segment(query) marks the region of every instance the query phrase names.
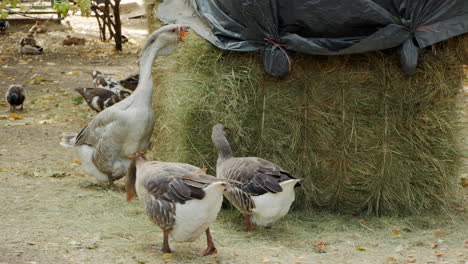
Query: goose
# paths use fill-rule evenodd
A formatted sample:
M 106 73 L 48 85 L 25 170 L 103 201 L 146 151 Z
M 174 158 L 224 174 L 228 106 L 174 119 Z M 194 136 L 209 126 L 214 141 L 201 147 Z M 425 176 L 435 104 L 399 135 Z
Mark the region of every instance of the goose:
M 9 27 L 9 22 L 7 20 L 1 19 L 0 20 L 0 33 L 2 33 L 2 34 L 6 32 L 6 31 Z
M 126 186 L 127 201 L 131 201 L 135 194 L 137 195 L 151 221 L 163 230 L 163 246 L 161 250 L 164 254 L 172 252 L 168 241 L 169 235 L 177 242 L 192 242 L 205 233 L 207 241 L 207 248 L 196 255 L 203 256 L 213 254 L 217 252 L 213 242 L 209 227 L 215 220 L 220 210 L 223 199 L 223 193 L 229 185 L 228 180 L 220 179 L 206 174 L 205 170 L 189 164 L 154 161 L 147 161 L 144 153 L 139 152 L 132 154 Z
M 139 80 L 139 74 L 134 74 L 136 75 L 132 75 L 124 79 L 119 81 L 119 83 L 125 88 L 134 91 L 136 88 L 138 84 Z
M 252 231 L 256 225 L 263 226 L 271 228 L 272 223 L 278 220 L 287 214 L 295 198 L 294 186 L 303 179 L 295 177 L 277 165 L 267 160 L 257 157 L 234 157 L 228 141 L 225 135 L 224 126 L 220 124 L 216 124 L 212 130 L 212 140 L 217 149 L 218 155 L 216 170 L 217 177 L 239 181 L 241 184 L 233 184 L 233 188 L 231 188 L 224 193 L 226 197 L 241 213 L 244 217 L 245 223 L 244 231 Z
M 120 85 L 119 81 L 111 77 L 106 76 L 99 71 L 93 71 L 92 74 L 93 83 L 96 88 L 101 88 L 109 90 L 115 93 L 117 93 L 123 89 L 122 85 Z
M 23 37 L 20 42 L 20 54 L 36 55 L 40 54 L 43 52 L 43 48 L 38 45 L 34 36 L 36 32 L 38 26 L 34 25 L 29 31 L 27 35 L 28 36 Z
M 136 90 L 128 98 L 115 104 L 99 113 L 78 133 L 63 133 L 60 144 L 65 147 L 74 147 L 78 150 L 84 171 L 101 181 L 108 181 L 109 187 L 116 189 L 114 181 L 123 177 L 127 172 L 130 163 L 129 155 L 135 152 L 148 149 L 155 121 L 155 117 L 152 105 L 153 84 L 152 73 L 152 65 L 157 56 L 171 54 L 176 48 L 189 28 L 178 25 L 167 25 L 153 32 L 148 38 L 142 49 L 139 68 L 141 79 Z
M 74 45 L 85 45 L 86 41 L 87 40 L 83 38 L 73 37 L 69 36 L 71 35 L 67 35 L 66 39 L 63 40 L 62 44 L 65 45 L 69 46 Z
M 21 106 L 20 110 L 23 110 L 23 103 L 25 99 L 25 94 L 24 89 L 22 85 L 11 85 L 7 90 L 5 97 L 7 102 L 10 104 L 10 112 L 12 113 L 16 112 L 16 106 Z
M 118 95 L 111 91 L 106 89 L 100 88 L 85 88 L 81 87 L 75 89 L 85 100 L 90 108 L 96 111 L 96 112 L 100 112 L 105 109 L 113 105 L 121 100 L 121 98 L 125 99 L 126 97 L 130 96 L 130 93 L 126 91 L 120 91 Z
M 43 53 L 43 48 L 41 46 L 37 45 L 32 46 L 30 45 L 25 45 L 21 47 L 20 52 L 21 54 L 32 55 L 38 55 Z

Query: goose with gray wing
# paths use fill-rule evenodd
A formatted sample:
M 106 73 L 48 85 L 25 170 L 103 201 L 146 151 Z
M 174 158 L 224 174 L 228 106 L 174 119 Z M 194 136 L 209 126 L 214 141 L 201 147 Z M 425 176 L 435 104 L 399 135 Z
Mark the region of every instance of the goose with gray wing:
M 11 85 L 8 89 L 5 95 L 6 102 L 7 101 L 10 105 L 10 112 L 12 113 L 16 112 L 16 108 L 17 106 L 21 106 L 19 110 L 23 110 L 23 104 L 25 99 L 25 95 L 24 88 L 22 85 Z
M 229 185 L 228 180 L 219 179 L 206 174 L 205 170 L 189 164 L 154 161 L 147 161 L 143 153 L 138 152 L 133 154 L 126 184 L 127 201 L 131 200 L 133 196 L 137 194 L 152 222 L 159 226 L 163 232 L 163 246 L 161 250 L 164 254 L 173 252 L 169 245 L 169 236 L 179 242 L 190 242 L 195 240 L 205 233 L 207 240 L 207 248 L 199 252 L 199 256 L 211 255 L 216 252 L 209 228 L 220 210 L 223 198 L 223 192 Z
M 241 184 L 233 184 L 234 187 L 229 189 L 225 193 L 226 198 L 241 212 L 245 220 L 245 227 L 244 231 L 252 231 L 255 225 L 270 227 L 276 221 L 287 214 L 295 198 L 294 187 L 297 186 L 302 179 L 293 176 L 288 172 L 272 162 L 256 157 L 234 157 L 228 141 L 225 135 L 224 126 L 219 123 L 212 128 L 212 140 L 218 152 L 217 167 L 217 177 L 239 181 Z
M 140 72 L 140 81 L 135 91 L 127 98 L 105 109 L 99 113 L 78 133 L 64 133 L 60 144 L 65 147 L 73 147 L 78 150 L 84 171 L 102 181 L 107 181 L 110 187 L 115 188 L 114 181 L 126 175 L 130 162 L 129 155 L 135 152 L 147 150 L 149 146 L 155 122 L 155 116 L 152 106 L 153 85 L 152 68 L 154 60 L 158 56 L 171 54 L 179 45 L 188 28 L 180 25 L 167 25 L 153 32 L 148 38 L 142 49 L 139 68 Z

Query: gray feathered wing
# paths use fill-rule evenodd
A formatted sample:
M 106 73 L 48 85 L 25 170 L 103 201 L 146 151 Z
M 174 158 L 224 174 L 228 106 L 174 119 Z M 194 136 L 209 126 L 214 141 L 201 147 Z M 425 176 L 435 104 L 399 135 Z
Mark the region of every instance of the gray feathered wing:
M 178 166 L 169 166 L 158 170 L 156 176 L 147 178 L 144 183 L 144 187 L 148 193 L 146 204 L 146 210 L 153 222 L 163 229 L 170 230 L 174 224 L 175 220 L 175 212 L 176 204 L 183 204 L 187 201 L 195 199 L 199 200 L 205 198 L 205 193 L 203 189 L 212 183 L 222 181 L 212 176 L 204 174 L 204 172 L 197 167 L 186 164 L 178 164 Z
M 244 213 L 250 213 L 255 206 L 255 205 L 251 198 L 253 196 L 258 196 L 267 193 L 277 193 L 283 191 L 280 183 L 291 179 L 300 179 L 295 177 L 275 164 L 266 160 L 259 158 L 250 157 L 248 158 L 234 158 L 231 164 L 230 164 L 233 169 L 226 173 L 227 178 L 241 182 L 238 184 L 233 184 L 234 187 L 227 190 L 225 194 L 226 198 L 239 210 Z

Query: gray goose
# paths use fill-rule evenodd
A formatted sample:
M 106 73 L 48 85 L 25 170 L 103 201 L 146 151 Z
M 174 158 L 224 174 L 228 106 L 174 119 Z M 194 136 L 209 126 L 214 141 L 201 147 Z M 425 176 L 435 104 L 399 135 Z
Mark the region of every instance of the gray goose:
M 216 253 L 216 249 L 213 242 L 209 227 L 215 220 L 222 204 L 224 189 L 229 186 L 228 180 L 219 179 L 206 174 L 205 170 L 189 164 L 154 161 L 147 161 L 144 153 L 138 152 L 133 154 L 126 184 L 127 201 L 130 201 L 136 193 L 152 222 L 160 227 L 163 232 L 163 246 L 161 250 L 164 254 L 172 252 L 168 241 L 169 235 L 178 242 L 190 242 L 199 238 L 205 231 L 207 242 L 207 248 L 199 252 L 198 256 L 204 256 Z
M 83 168 L 87 174 L 94 176 L 99 180 L 108 182 L 111 188 L 115 188 L 114 181 L 124 177 L 128 170 L 130 162 L 129 155 L 138 151 L 143 151 L 148 149 L 155 121 L 155 115 L 152 106 L 153 85 L 152 66 L 156 56 L 171 54 L 177 47 L 188 28 L 177 25 L 167 25 L 153 32 L 148 38 L 142 49 L 140 60 L 140 81 L 136 90 L 128 97 L 97 114 L 79 133 L 63 133 L 60 144 L 65 147 L 74 147 L 78 150 L 82 163 Z
M 36 41 L 35 36 L 37 30 L 37 26 L 35 24 L 29 31 L 27 35 L 28 36 L 23 37 L 20 42 L 20 54 L 36 55 L 40 54 L 43 52 L 43 48 L 38 45 Z
M 298 182 L 302 180 L 291 175 L 291 174 L 272 162 L 256 157 L 234 157 L 231 149 L 229 143 L 226 138 L 223 125 L 217 123 L 212 130 L 212 140 L 217 149 L 218 155 L 216 173 L 218 178 L 224 178 L 238 181 L 241 184 L 233 184 L 233 188 L 231 188 L 225 192 L 226 198 L 243 214 L 245 221 L 245 227 L 244 231 L 252 231 L 256 225 L 263 226 L 268 228 L 276 221 L 287 214 L 295 198 L 294 188 Z
M 25 98 L 25 94 L 24 89 L 22 85 L 11 85 L 8 89 L 5 95 L 6 102 L 7 101 L 10 105 L 10 112 L 12 113 L 16 112 L 16 106 L 21 106 L 20 110 L 23 110 L 23 105 Z
M 6 32 L 6 31 L 9 27 L 9 23 L 8 21 L 4 19 L 0 19 L 0 33 L 2 33 L 2 34 Z

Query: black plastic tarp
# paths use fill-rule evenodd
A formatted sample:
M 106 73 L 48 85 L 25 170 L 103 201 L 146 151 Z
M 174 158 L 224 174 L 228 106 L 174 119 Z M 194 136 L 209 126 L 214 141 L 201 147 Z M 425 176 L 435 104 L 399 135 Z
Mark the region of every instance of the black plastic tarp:
M 333 55 L 357 53 L 399 47 L 403 69 L 408 73 L 413 73 L 416 68 L 420 49 L 455 36 L 468 32 L 468 0 L 257 0 L 190 0 L 190 6 L 208 25 L 212 35 L 206 38 L 220 49 L 238 51 L 262 51 L 265 70 L 272 75 L 281 76 L 291 70 L 292 59 L 288 51 L 319 55 Z

